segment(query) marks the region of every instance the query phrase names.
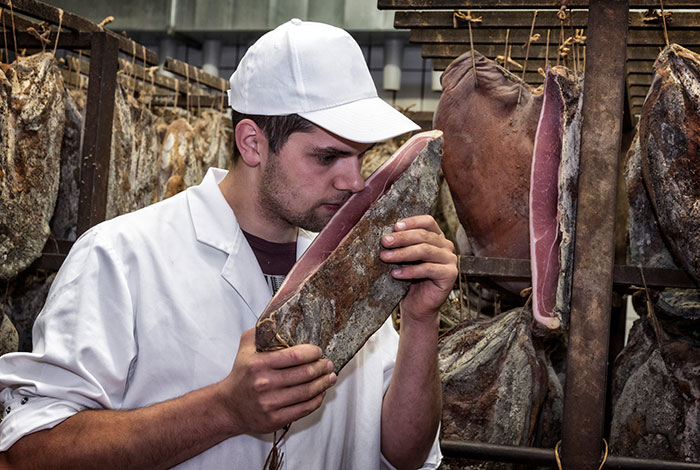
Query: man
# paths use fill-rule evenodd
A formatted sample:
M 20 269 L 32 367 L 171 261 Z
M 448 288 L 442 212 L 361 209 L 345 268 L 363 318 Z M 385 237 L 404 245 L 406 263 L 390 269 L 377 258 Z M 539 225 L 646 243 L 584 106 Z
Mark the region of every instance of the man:
M 292 20 L 262 37 L 248 52 L 231 78 L 230 102 L 235 111 L 235 133 L 238 155 L 231 171 L 211 170 L 201 184 L 163 202 L 95 226 L 77 241 L 55 280 L 45 307 L 36 322 L 34 352 L 7 355 L 0 359 L 0 384 L 5 416 L 0 429 L 0 449 L 15 468 L 132 468 L 261 469 L 272 447 L 275 431 L 293 423 L 276 447 L 284 456 L 281 469 L 437 468 L 440 458 L 435 441 L 440 411 L 440 389 L 436 362 L 438 311 L 457 275 L 454 249 L 429 215 L 397 221 L 395 232 L 383 238 L 382 260 L 405 265 L 393 276 L 414 281 L 401 304 L 402 322 L 400 339 L 387 321 L 337 377 L 317 346 L 300 345 L 276 352 L 255 353 L 253 328 L 279 280 L 311 241 L 310 231 L 319 231 L 351 194 L 363 188 L 360 165 L 363 152 L 374 142 L 415 129 L 415 125 L 378 98 L 360 49 L 347 33 L 331 26 Z

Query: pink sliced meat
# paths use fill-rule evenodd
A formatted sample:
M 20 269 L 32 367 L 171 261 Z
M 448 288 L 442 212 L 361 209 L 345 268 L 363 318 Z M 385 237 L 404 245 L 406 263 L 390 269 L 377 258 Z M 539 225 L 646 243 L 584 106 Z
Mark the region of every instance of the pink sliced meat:
M 530 253 L 533 293 L 533 317 L 540 324 L 550 329 L 566 328 L 570 310 L 577 189 L 579 161 L 582 95 L 581 90 L 582 80 L 572 72 L 562 67 L 555 67 L 547 71 L 543 95 L 543 103 L 534 143 L 529 200 Z
M 563 103 L 553 76 L 549 74 L 545 83 L 544 98 L 540 120 L 536 132 L 531 171 L 531 181 L 529 202 L 530 206 L 529 220 L 533 300 L 533 315 L 538 322 L 551 328 L 557 328 L 560 322 L 554 313 L 556 302 L 556 292 L 560 266 L 559 254 L 560 242 L 559 220 L 557 207 L 560 158 L 562 147 L 562 113 Z

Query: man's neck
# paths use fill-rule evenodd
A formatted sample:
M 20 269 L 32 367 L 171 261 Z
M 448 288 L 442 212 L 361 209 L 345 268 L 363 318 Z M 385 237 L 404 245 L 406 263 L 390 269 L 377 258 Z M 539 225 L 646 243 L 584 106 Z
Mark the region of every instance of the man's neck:
M 271 221 L 261 215 L 265 213 L 259 204 L 256 191 L 250 188 L 258 188 L 253 179 L 257 176 L 245 165 L 238 162 L 218 185 L 224 197 L 234 212 L 241 229 L 248 233 L 268 241 L 278 243 L 287 243 L 296 241 L 298 233 L 298 228 L 281 221 Z

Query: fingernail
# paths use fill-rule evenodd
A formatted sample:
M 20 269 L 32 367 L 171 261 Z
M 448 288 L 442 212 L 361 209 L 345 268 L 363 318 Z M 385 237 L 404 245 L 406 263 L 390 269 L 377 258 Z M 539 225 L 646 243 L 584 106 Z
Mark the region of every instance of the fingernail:
M 397 276 L 401 275 L 402 271 L 401 269 L 395 269 L 392 271 L 392 275 Z
M 330 361 L 327 362 L 327 368 L 326 366 L 327 372 L 332 372 L 334 368 L 334 366 L 332 362 Z
M 332 386 L 334 384 L 337 382 L 337 375 L 335 373 L 331 373 L 329 377 L 329 380 Z
M 384 240 L 389 243 L 390 243 L 394 241 L 394 237 L 391 235 L 386 235 L 384 238 Z
M 396 224 L 397 229 L 402 230 L 406 228 L 406 223 L 402 221 Z

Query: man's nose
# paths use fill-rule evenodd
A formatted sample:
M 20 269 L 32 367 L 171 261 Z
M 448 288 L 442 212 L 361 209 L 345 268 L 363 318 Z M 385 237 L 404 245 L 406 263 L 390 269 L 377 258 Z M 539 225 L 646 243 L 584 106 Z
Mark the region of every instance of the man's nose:
M 361 173 L 361 160 L 356 157 L 345 157 L 343 159 L 339 174 L 337 178 L 335 184 L 336 189 L 343 191 L 348 191 L 355 193 L 361 191 L 365 186 L 365 181 Z

